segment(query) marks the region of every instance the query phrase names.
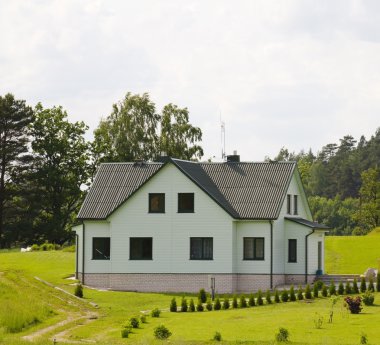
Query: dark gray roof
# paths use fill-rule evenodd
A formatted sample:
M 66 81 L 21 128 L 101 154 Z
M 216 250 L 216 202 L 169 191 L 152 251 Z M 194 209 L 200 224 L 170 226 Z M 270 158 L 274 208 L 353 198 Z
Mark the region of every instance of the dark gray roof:
M 285 217 L 286 220 L 292 221 L 297 223 L 308 227 L 314 229 L 320 229 L 327 230 L 331 228 L 328 226 L 314 222 L 298 217 Z
M 78 219 L 105 219 L 166 164 L 172 163 L 206 193 L 235 219 L 277 219 L 296 164 L 295 162 L 272 162 L 256 163 L 234 162 L 212 163 L 199 163 L 174 159 L 170 159 L 163 163 L 146 163 L 142 164 L 130 163 L 106 163 L 101 165 L 93 183 L 78 215 Z

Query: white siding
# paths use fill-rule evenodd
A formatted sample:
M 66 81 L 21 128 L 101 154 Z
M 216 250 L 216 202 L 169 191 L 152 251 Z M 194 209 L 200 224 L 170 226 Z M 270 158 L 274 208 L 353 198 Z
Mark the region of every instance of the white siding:
M 285 274 L 305 274 L 305 236 L 312 231 L 311 229 L 291 221 L 285 221 L 285 238 L 284 243 L 285 251 L 284 249 L 285 269 Z M 293 263 L 294 262 L 288 263 L 288 239 L 297 239 L 297 262 Z
M 76 257 L 78 258 L 78 262 L 76 264 L 77 269 L 78 267 L 78 272 L 81 272 L 82 270 L 82 250 L 83 246 L 82 241 L 82 228 L 83 228 L 82 224 L 78 225 L 77 225 L 72 228 L 72 231 L 75 231 L 76 235 L 78 235 L 78 237 L 76 245 L 76 252 L 77 250 Z
M 321 241 L 322 243 L 322 269 L 324 273 L 324 242 L 325 232 L 316 230 L 313 234 L 309 236 L 308 245 L 309 260 L 308 265 L 308 273 L 311 274 L 315 274 L 318 268 L 318 242 Z
M 109 217 L 111 237 L 111 273 L 231 273 L 233 260 L 232 251 L 233 239 L 232 218 L 205 193 L 173 165 L 169 164 L 161 170 L 122 206 Z M 129 260 L 129 237 L 153 237 L 153 260 Z M 190 237 L 213 237 L 213 260 L 190 260 Z M 148 193 L 165 193 L 165 214 L 148 214 Z M 178 213 L 178 193 L 194 193 L 194 213 Z

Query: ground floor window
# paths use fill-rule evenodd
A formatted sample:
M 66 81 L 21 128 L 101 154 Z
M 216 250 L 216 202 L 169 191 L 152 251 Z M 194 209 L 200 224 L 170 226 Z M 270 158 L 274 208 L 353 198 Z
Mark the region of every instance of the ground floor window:
M 195 238 L 190 238 L 190 260 L 212 260 L 213 258 L 213 238 L 209 237 L 202 238 L 200 237 L 193 237 Z
M 152 238 L 150 237 L 138 237 L 134 238 L 130 238 L 130 260 L 152 260 Z
M 110 258 L 110 238 L 108 237 L 93 237 L 92 250 L 92 259 L 95 260 L 109 260 Z
M 264 260 L 264 238 L 262 237 L 244 237 L 244 248 L 243 259 L 246 260 Z
M 289 239 L 288 242 L 288 262 L 293 263 L 297 262 L 297 240 L 295 239 Z

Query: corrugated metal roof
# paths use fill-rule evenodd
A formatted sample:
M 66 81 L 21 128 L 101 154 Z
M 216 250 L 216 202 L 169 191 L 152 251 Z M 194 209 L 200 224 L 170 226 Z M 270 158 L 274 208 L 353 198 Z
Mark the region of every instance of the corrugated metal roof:
M 277 219 L 296 164 L 295 162 L 254 163 L 233 162 L 215 163 L 199 163 L 174 159 L 170 159 L 165 163 L 106 163 L 101 165 L 93 184 L 86 198 L 78 215 L 78 219 L 105 219 L 124 202 L 158 171 L 165 164 L 172 163 L 202 189 L 235 219 Z
M 297 223 L 308 227 L 314 229 L 318 229 L 327 230 L 331 228 L 323 224 L 318 224 L 320 223 L 310 221 L 303 218 L 297 217 L 285 217 L 286 220 L 292 221 Z

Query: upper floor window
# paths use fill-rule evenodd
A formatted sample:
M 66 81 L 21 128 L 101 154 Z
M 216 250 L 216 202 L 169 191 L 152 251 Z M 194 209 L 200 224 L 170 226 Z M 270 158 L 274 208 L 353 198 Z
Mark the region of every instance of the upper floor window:
M 296 195 L 294 195 L 293 202 L 293 214 L 296 215 L 298 214 L 298 196 Z
M 288 242 L 288 262 L 291 263 L 296 263 L 297 261 L 297 240 L 295 239 L 289 239 Z
M 287 214 L 291 214 L 291 196 L 289 193 L 287 196 Z
M 194 193 L 178 193 L 178 213 L 193 213 L 194 211 Z
M 264 260 L 264 238 L 262 237 L 244 237 L 243 259 L 246 260 Z
M 95 260 L 110 260 L 110 237 L 93 237 L 92 250 L 92 259 Z
M 165 213 L 165 194 L 163 193 L 149 193 L 149 213 Z
M 213 238 L 209 237 L 202 238 L 198 237 L 193 237 L 195 238 L 190 238 L 190 260 L 212 260 L 213 258 Z
M 152 238 L 150 237 L 137 237 L 133 238 L 130 238 L 130 260 L 152 260 Z

